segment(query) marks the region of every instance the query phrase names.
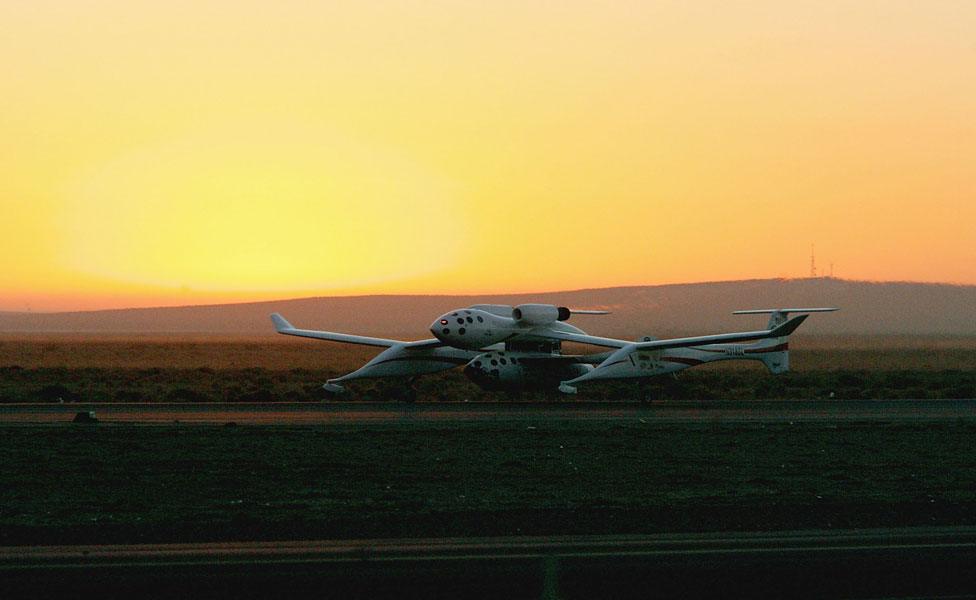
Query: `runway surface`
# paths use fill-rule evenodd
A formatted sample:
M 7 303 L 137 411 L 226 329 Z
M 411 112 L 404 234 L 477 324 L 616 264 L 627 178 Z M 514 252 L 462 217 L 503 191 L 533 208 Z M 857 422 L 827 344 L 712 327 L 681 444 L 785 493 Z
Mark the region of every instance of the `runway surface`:
M 6 571 L 35 566 L 70 569 L 83 565 L 127 565 L 139 563 L 166 565 L 277 562 L 296 560 L 307 562 L 387 562 L 421 560 L 451 560 L 517 558 L 570 558 L 614 556 L 691 556 L 772 553 L 782 554 L 888 550 L 915 551 L 938 549 L 957 551 L 976 551 L 976 527 L 947 527 L 826 531 L 675 534 L 616 536 L 580 536 L 343 540 L 310 540 L 267 542 L 235 542 L 168 544 L 36 546 L 0 546 L 0 570 Z
M 264 597 L 270 589 L 292 597 L 401 597 L 405 595 L 551 598 L 630 597 L 713 597 L 750 595 L 789 597 L 961 597 L 976 591 L 976 528 L 922 528 L 885 530 L 521 538 L 375 540 L 103 546 L 0 547 L 0 585 L 9 597 L 42 597 L 64 591 L 137 594 L 143 597 L 214 597 L 230 593 L 237 597 Z
M 216 424 L 295 425 L 376 423 L 448 423 L 485 421 L 506 422 L 592 421 L 662 423 L 730 422 L 734 423 L 827 422 L 926 422 L 976 418 L 976 399 L 963 400 L 878 400 L 768 401 L 721 401 L 642 403 L 553 402 L 547 403 L 492 402 L 370 403 L 361 402 L 240 404 L 236 403 L 58 404 L 0 404 L 0 424 L 46 424 L 69 423 L 78 412 L 92 411 L 101 423 L 163 424 L 182 423 Z

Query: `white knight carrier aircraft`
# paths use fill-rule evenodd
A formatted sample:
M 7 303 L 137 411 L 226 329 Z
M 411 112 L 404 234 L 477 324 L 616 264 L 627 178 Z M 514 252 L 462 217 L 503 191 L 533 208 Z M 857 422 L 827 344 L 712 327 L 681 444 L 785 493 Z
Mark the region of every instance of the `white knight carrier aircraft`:
M 278 313 L 270 315 L 276 331 L 281 334 L 331 341 L 381 347 L 385 349 L 358 370 L 328 381 L 322 388 L 334 395 L 343 391 L 342 383 L 355 379 L 388 377 L 411 378 L 463 366 L 467 377 L 482 388 L 488 390 L 556 389 L 565 393 L 576 393 L 578 384 L 617 379 L 646 378 L 671 373 L 704 363 L 722 360 L 759 360 L 774 374 L 789 371 L 788 337 L 807 317 L 808 313 L 833 311 L 837 308 L 789 308 L 734 311 L 734 314 L 770 314 L 767 329 L 742 332 L 669 339 L 641 338 L 635 341 L 592 336 L 566 322 L 572 315 L 601 315 L 608 311 L 572 309 L 543 304 L 524 304 L 517 306 L 479 304 L 445 313 L 429 327 L 435 338 L 416 341 L 403 341 L 330 332 L 297 329 Z M 563 341 L 609 349 L 591 354 L 562 354 Z M 790 319 L 789 313 L 803 313 Z

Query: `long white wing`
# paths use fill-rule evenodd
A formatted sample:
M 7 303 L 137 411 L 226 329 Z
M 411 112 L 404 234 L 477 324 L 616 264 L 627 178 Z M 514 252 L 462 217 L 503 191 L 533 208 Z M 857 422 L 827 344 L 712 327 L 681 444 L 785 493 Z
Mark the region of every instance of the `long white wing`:
M 612 348 L 621 348 L 632 344 L 633 342 L 611 338 L 607 338 L 569 332 L 555 331 L 541 328 L 530 332 L 533 337 L 543 337 L 557 340 L 574 342 Z
M 434 347 L 444 345 L 440 340 L 432 339 L 413 341 L 404 341 L 332 332 L 300 329 L 295 328 L 280 313 L 273 313 L 271 319 L 277 333 L 282 334 L 338 342 L 381 347 L 403 346 L 409 348 Z
M 644 342 L 637 342 L 558 331 L 533 332 L 533 335 L 543 336 L 561 340 L 621 349 L 626 348 L 629 352 L 637 350 L 663 349 L 720 343 L 732 343 L 767 338 L 784 337 L 790 335 L 809 315 L 800 315 L 789 320 L 773 329 L 669 339 Z

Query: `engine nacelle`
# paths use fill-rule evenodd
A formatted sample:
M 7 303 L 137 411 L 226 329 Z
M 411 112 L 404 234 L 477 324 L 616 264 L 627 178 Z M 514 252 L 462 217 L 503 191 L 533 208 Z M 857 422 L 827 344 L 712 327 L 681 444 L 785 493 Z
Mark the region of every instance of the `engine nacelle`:
M 520 324 L 535 326 L 540 325 L 545 325 L 557 321 L 565 321 L 571 316 L 571 312 L 569 308 L 545 304 L 523 304 L 515 307 L 512 312 L 512 318 Z

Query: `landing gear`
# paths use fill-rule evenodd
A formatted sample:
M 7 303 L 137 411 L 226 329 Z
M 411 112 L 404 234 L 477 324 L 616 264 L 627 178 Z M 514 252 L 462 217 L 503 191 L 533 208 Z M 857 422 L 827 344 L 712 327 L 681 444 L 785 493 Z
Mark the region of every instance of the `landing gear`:
M 346 388 L 340 385 L 328 382 L 322 386 L 323 391 L 325 392 L 325 396 L 324 400 L 332 400 L 341 395 L 346 393 Z
M 636 384 L 637 388 L 637 397 L 640 403 L 645 403 L 651 402 L 654 400 L 651 396 L 648 383 L 643 379 L 638 379 Z
M 418 396 L 418 392 L 413 385 L 413 381 L 410 381 L 402 390 L 399 399 L 400 402 L 408 403 L 412 403 L 416 402 Z
M 415 384 L 418 378 L 412 377 L 406 380 L 400 379 L 383 382 L 377 382 L 375 389 L 378 397 L 383 400 L 389 402 L 403 402 L 409 404 L 416 402 L 418 393 Z

